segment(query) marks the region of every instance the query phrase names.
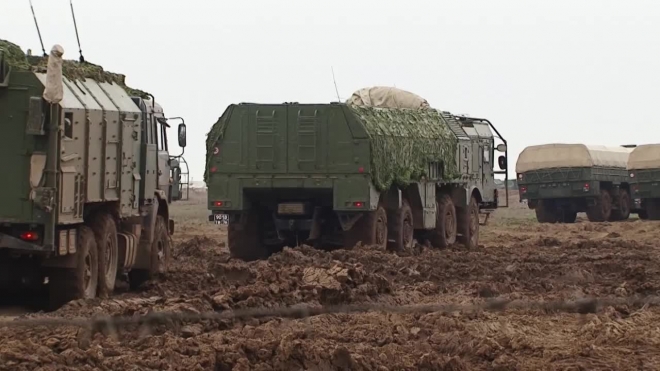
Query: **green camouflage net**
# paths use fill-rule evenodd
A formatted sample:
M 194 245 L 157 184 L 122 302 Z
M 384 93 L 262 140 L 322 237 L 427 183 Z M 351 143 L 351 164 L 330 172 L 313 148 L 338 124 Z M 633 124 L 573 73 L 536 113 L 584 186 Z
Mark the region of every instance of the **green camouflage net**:
M 443 163 L 444 179 L 451 180 L 457 176 L 456 159 L 458 140 L 454 133 L 449 129 L 448 124 L 438 111 L 429 109 L 376 108 L 372 107 L 349 105 L 350 109 L 365 126 L 371 141 L 371 153 L 372 179 L 375 186 L 379 191 L 384 191 L 390 188 L 392 184 L 405 186 L 426 176 L 430 162 Z
M 204 175 L 204 181 L 208 183 L 208 177 L 209 167 L 212 159 L 214 147 L 222 138 L 224 134 L 228 121 L 231 116 L 231 112 L 233 109 L 234 105 L 230 105 L 225 112 L 212 127 L 207 135 L 206 144 L 207 153 L 206 151 L 206 163 Z
M 150 95 L 144 91 L 128 87 L 125 82 L 125 75 L 105 71 L 102 67 L 88 62 L 82 63 L 72 60 L 63 60 L 63 75 L 70 80 L 79 80 L 92 79 L 98 82 L 114 83 L 120 86 L 131 96 L 136 96 L 145 99 L 149 99 Z M 6 60 L 13 69 L 20 71 L 46 72 L 48 58 L 40 56 L 28 56 L 22 51 L 20 47 L 10 42 L 0 39 L 0 49 L 7 52 Z

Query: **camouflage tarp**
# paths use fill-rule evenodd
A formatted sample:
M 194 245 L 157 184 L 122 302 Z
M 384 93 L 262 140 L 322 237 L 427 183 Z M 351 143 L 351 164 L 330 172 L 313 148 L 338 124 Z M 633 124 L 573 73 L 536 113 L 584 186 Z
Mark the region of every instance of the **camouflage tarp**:
M 456 158 L 458 140 L 454 133 L 450 130 L 446 121 L 437 110 L 429 109 L 381 108 L 349 105 L 349 107 L 364 124 L 371 141 L 371 150 L 372 180 L 377 189 L 381 191 L 389 189 L 392 184 L 405 186 L 425 176 L 430 162 L 444 163 L 444 178 L 448 180 L 457 177 Z
M 115 83 L 125 89 L 130 96 L 135 96 L 147 99 L 151 97 L 146 92 L 128 87 L 125 82 L 125 75 L 104 71 L 103 67 L 87 62 L 83 63 L 73 60 L 63 60 L 63 75 L 71 80 L 84 80 L 89 78 L 99 82 Z M 0 49 L 7 51 L 7 60 L 10 66 L 16 70 L 23 71 L 46 72 L 48 58 L 40 56 L 27 56 L 20 47 L 10 42 L 0 39 Z

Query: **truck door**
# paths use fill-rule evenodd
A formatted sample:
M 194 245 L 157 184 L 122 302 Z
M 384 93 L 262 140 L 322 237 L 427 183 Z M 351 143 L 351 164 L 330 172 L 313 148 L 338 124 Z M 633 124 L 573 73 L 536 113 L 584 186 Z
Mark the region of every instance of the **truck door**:
M 166 194 L 166 199 L 170 201 L 170 174 L 169 155 L 167 137 L 167 128 L 170 126 L 164 121 L 158 121 L 157 125 L 158 143 L 157 165 L 158 177 L 158 189 L 164 191 Z M 163 118 L 161 113 L 158 118 Z

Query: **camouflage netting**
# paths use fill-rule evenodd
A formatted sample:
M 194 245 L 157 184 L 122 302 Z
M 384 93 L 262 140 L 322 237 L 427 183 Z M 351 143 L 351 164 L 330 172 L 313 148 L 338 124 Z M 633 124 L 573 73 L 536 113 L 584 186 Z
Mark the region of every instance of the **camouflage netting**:
M 380 108 L 363 106 L 347 105 L 364 124 L 371 140 L 371 153 L 372 179 L 377 189 L 381 191 L 388 190 L 393 183 L 404 187 L 426 175 L 429 162 L 435 162 L 444 164 L 444 179 L 452 179 L 457 176 L 456 155 L 458 141 L 454 133 L 450 131 L 446 121 L 438 111 L 430 109 Z
M 114 83 L 124 88 L 130 96 L 137 96 L 146 99 L 151 98 L 146 92 L 128 87 L 125 82 L 125 75 L 105 71 L 102 67 L 88 62 L 83 63 L 73 60 L 63 60 L 63 75 L 70 80 L 84 80 L 88 78 L 99 82 Z M 47 57 L 37 56 L 27 56 L 20 47 L 10 42 L 0 39 L 0 48 L 7 52 L 7 60 L 9 65 L 16 70 L 25 71 L 45 72 L 47 65 Z

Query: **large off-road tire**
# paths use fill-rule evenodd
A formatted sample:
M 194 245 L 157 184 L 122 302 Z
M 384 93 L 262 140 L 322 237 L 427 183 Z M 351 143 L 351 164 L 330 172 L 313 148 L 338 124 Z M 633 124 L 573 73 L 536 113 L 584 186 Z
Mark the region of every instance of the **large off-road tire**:
M 609 220 L 610 216 L 612 212 L 612 200 L 609 191 L 602 189 L 600 195 L 600 197 L 596 199 L 596 203 L 594 205 L 587 208 L 587 216 L 589 221 L 594 222 L 603 222 Z
M 637 213 L 640 220 L 648 220 L 648 213 L 646 209 L 641 209 L 643 210 L 639 210 L 638 213 Z
M 382 248 L 386 248 L 388 240 L 388 221 L 387 214 L 383 206 L 379 206 L 375 211 L 365 212 L 361 218 L 356 222 L 350 230 L 344 233 L 345 247 L 350 248 L 354 247 L 359 241 L 364 245 L 377 246 Z
M 628 193 L 625 189 L 619 189 L 617 203 L 618 201 L 619 208 L 615 210 L 612 210 L 611 215 L 609 220 L 613 221 L 617 221 L 626 220 L 629 218 L 631 210 L 631 201 L 630 197 Z
M 116 224 L 112 216 L 106 213 L 102 213 L 96 215 L 92 220 L 90 224 L 95 236 L 98 250 L 98 266 L 99 270 L 98 291 L 99 296 L 103 297 L 109 295 L 114 291 L 118 268 L 118 241 Z
M 236 258 L 245 261 L 253 261 L 268 258 L 268 247 L 262 242 L 260 229 L 261 223 L 259 210 L 251 209 L 243 214 L 240 220 L 232 221 L 228 226 L 228 246 L 231 258 Z
M 430 234 L 430 241 L 434 246 L 443 248 L 451 246 L 456 242 L 457 236 L 457 214 L 455 206 L 450 196 L 446 194 L 442 194 L 437 202 L 436 217 L 436 225 L 434 230 Z
M 558 214 L 557 210 L 553 206 L 551 200 L 538 200 L 535 209 L 536 218 L 539 223 L 556 223 L 558 220 Z
M 49 306 L 51 310 L 55 310 L 70 301 L 80 299 L 90 299 L 96 297 L 99 277 L 98 262 L 98 253 L 95 235 L 89 227 L 85 226 L 80 226 L 77 232 L 78 238 L 77 249 L 74 256 L 76 263 L 76 268 L 52 268 L 49 274 Z
M 157 275 L 166 273 L 169 266 L 169 262 L 171 254 L 171 242 L 166 223 L 164 217 L 158 214 L 154 228 L 154 238 L 150 247 L 150 269 L 132 269 L 129 273 L 129 284 L 132 289 L 137 288 L 147 281 L 157 276 Z
M 646 208 L 645 210 L 649 220 L 660 220 L 660 199 L 649 199 L 644 203 L 646 204 Z
M 459 236 L 457 240 L 467 248 L 474 248 L 478 247 L 479 237 L 479 210 L 477 201 L 473 195 L 468 206 L 469 207 L 458 208 L 457 213 L 457 218 L 458 222 L 457 224 Z
M 393 218 L 388 218 L 389 223 L 388 228 L 390 235 L 388 239 L 387 245 L 390 250 L 397 251 L 403 251 L 404 249 L 412 247 L 414 239 L 414 233 L 413 214 L 408 201 L 404 199 L 402 202 L 401 207 L 394 213 Z

